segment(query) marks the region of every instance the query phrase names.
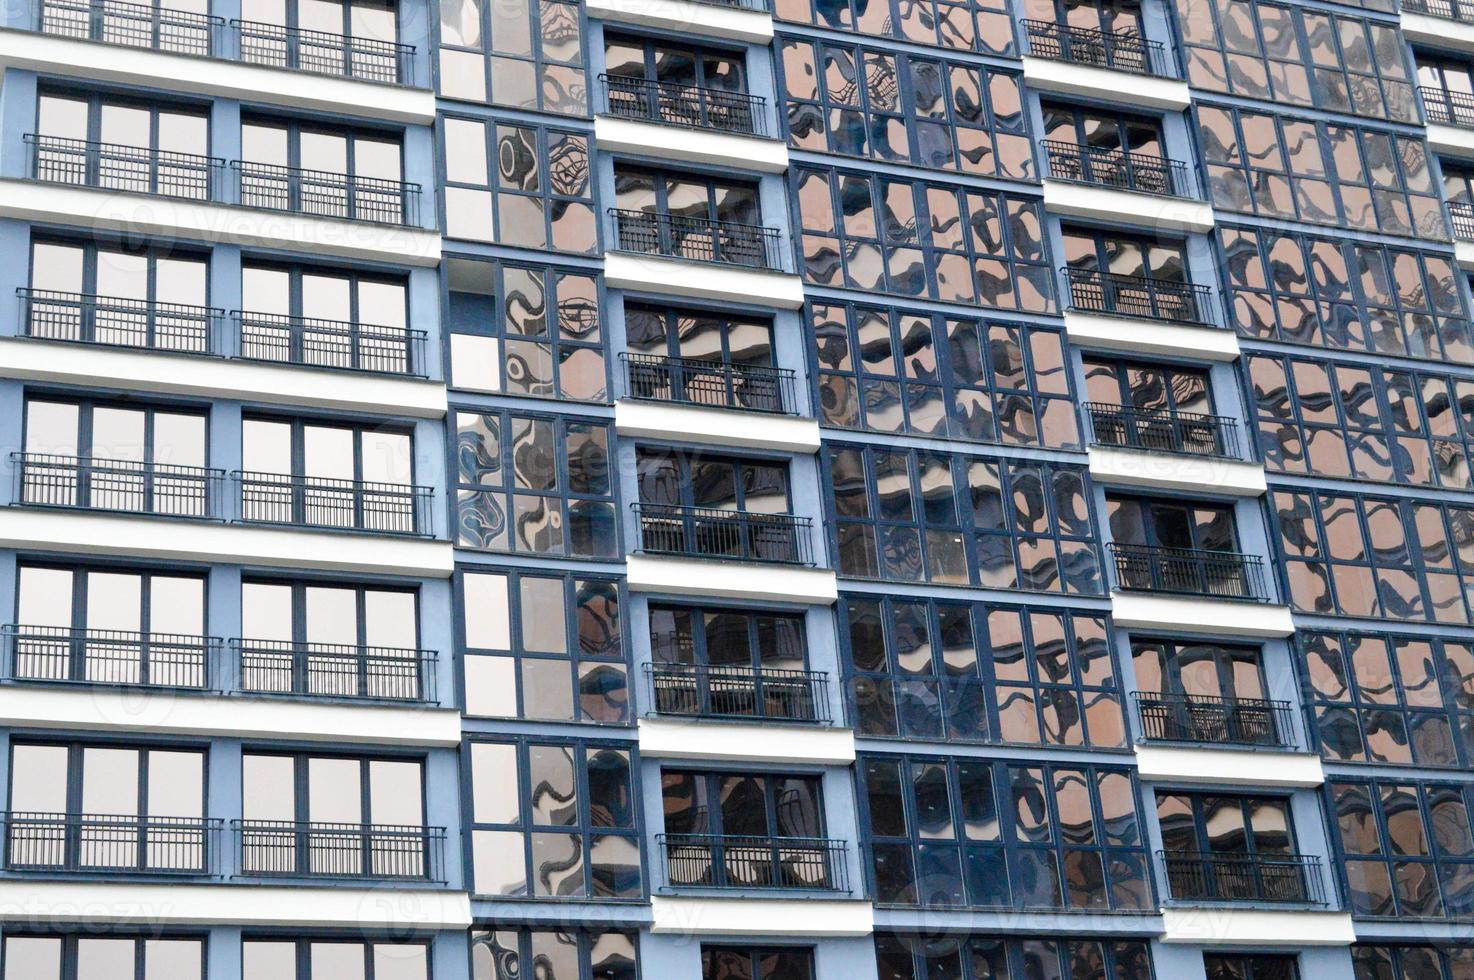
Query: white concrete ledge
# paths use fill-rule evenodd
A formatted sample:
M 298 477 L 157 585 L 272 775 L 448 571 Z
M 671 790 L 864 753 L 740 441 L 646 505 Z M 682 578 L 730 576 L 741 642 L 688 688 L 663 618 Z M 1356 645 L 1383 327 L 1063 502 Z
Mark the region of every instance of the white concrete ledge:
M 732 39 L 758 44 L 770 43 L 774 33 L 772 16 L 769 12 L 742 9 L 686 0 L 587 0 L 586 7 L 590 16 L 612 21 L 712 37 Z
M 1224 599 L 1172 596 L 1119 591 L 1112 591 L 1112 619 L 1118 627 L 1263 638 L 1288 637 L 1294 634 L 1293 618 L 1288 606 Z
M 1206 233 L 1215 227 L 1214 211 L 1208 203 L 1190 199 L 1142 193 L 1057 180 L 1044 180 L 1043 185 L 1044 204 L 1048 212 L 1073 217 L 1089 218 L 1173 230 Z
M 1192 907 L 1167 907 L 1162 909 L 1164 929 L 1163 942 L 1215 946 L 1219 945 L 1236 946 L 1294 947 L 1351 945 L 1356 939 L 1352 918 L 1348 913 L 1322 910 L 1263 910 L 1242 908 Z
M 1103 315 L 1066 310 L 1064 317 L 1067 336 L 1071 343 L 1093 348 L 1193 358 L 1197 360 L 1230 361 L 1237 359 L 1240 353 L 1237 334 L 1232 330 L 1203 325 L 1182 324 L 1131 317 Z
M 417 125 L 432 125 L 435 120 L 435 97 L 433 91 L 211 58 L 60 37 L 27 30 L 0 29 L 0 66 L 110 83 L 165 88 L 173 92 L 229 97 L 249 102 Z
M 330 703 L 244 696 L 178 692 L 146 688 L 60 687 L 14 683 L 0 686 L 0 726 L 78 731 L 150 733 L 235 738 L 267 738 L 333 742 L 361 742 L 405 746 L 456 746 L 461 739 L 459 710 L 420 706 Z
M 595 138 L 601 150 L 655 158 L 660 160 L 707 164 L 765 173 L 782 173 L 788 169 L 789 159 L 786 143 L 776 140 L 638 121 L 601 114 L 595 118 Z M 762 112 L 770 111 L 764 102 Z
M 358 886 L 284 886 L 273 884 L 215 883 L 124 883 L 89 880 L 36 880 L 11 878 L 0 880 L 0 922 L 42 927 L 93 923 L 111 926 L 146 928 L 161 926 L 305 927 L 412 930 L 463 929 L 471 924 L 470 902 L 465 892 L 437 889 Z
M 1264 495 L 1267 487 L 1263 464 L 1236 460 L 1160 452 L 1151 452 L 1092 445 L 1088 450 L 1090 474 L 1095 481 L 1107 485 L 1208 492 L 1247 497 Z
M 417 228 L 322 218 L 292 213 L 268 211 L 216 203 L 179 200 L 28 180 L 4 179 L 0 181 L 0 216 L 27 220 L 125 232 L 132 235 L 177 237 L 307 251 L 320 255 L 430 267 L 438 266 L 441 248 L 440 233 Z M 434 207 L 427 199 L 422 205 Z
M 766 722 L 748 723 L 645 717 L 638 721 L 639 747 L 644 756 L 654 758 L 752 761 L 758 763 L 848 765 L 855 761 L 855 741 L 852 729 Z
M 1474 25 L 1410 12 L 1405 9 L 1401 12 L 1400 27 L 1408 42 L 1429 45 L 1440 49 L 1474 53 Z
M 1312 788 L 1324 784 L 1325 775 L 1319 756 L 1305 752 L 1253 751 L 1217 745 L 1177 746 L 1154 744 L 1136 744 L 1135 749 L 1139 775 L 1142 779 L 1180 783 L 1225 786 Z
M 229 397 L 245 401 L 426 418 L 443 418 L 447 411 L 447 391 L 443 383 L 411 378 L 232 359 L 19 338 L 0 338 L 0 377 L 91 386 L 99 385 L 135 391 L 191 396 Z
M 1183 81 L 1080 65 L 1063 61 L 1027 56 L 1023 59 L 1025 81 L 1031 88 L 1061 94 L 1157 109 L 1185 110 L 1190 104 L 1191 100 L 1188 84 Z
M 653 918 L 652 933 L 691 936 L 768 937 L 778 938 L 861 937 L 873 932 L 873 906 L 867 901 L 839 899 L 763 899 L 712 897 L 685 897 L 656 895 L 651 898 Z
M 235 564 L 440 578 L 449 578 L 453 569 L 453 546 L 447 541 L 207 522 L 9 506 L 0 508 L 0 547 L 28 550 L 149 559 L 220 562 Z
M 804 303 L 803 281 L 796 275 L 753 268 L 670 258 L 639 253 L 612 251 L 605 255 L 605 282 L 608 287 L 727 302 L 755 304 L 782 309 L 799 309 Z
M 1426 129 L 1426 137 L 1430 149 L 1437 154 L 1465 159 L 1474 159 L 1474 129 L 1438 124 L 1429 124 Z
M 1465 271 L 1474 271 L 1474 241 L 1456 240 L 1455 245 L 1455 256 L 1457 264 Z
M 629 556 L 627 562 L 627 584 L 634 592 L 723 597 L 743 600 L 780 601 L 830 605 L 838 600 L 837 579 L 833 570 L 779 564 L 684 558 L 637 554 Z
M 622 399 L 615 405 L 615 423 L 620 435 L 638 437 L 670 439 L 744 448 L 775 450 L 809 454 L 816 453 L 820 446 L 819 424 L 812 419 L 761 412 Z

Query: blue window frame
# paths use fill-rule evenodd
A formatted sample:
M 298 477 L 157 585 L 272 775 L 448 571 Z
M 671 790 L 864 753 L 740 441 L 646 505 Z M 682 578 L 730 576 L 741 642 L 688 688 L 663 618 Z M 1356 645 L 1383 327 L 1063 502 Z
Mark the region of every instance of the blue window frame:
M 874 939 L 879 980 L 1005 980 L 1010 977 L 1062 980 L 1152 980 L 1153 972 L 1149 942 L 1144 939 L 1111 939 L 993 936 L 981 934 L 959 937 L 877 932 Z
M 143 936 L 92 931 L 82 934 L 47 933 L 8 929 L 3 944 L 3 980 L 36 980 L 49 977 L 87 979 L 106 976 L 110 980 L 202 980 L 206 973 L 205 958 L 207 939 L 203 936 L 165 934 Z
M 1355 980 L 1457 980 L 1474 972 L 1474 943 L 1468 944 L 1398 944 L 1355 944 L 1351 948 Z
M 637 933 L 617 930 L 589 931 L 562 929 L 520 929 L 513 927 L 490 928 L 473 928 L 470 934 L 471 974 L 477 980 L 523 980 L 528 977 L 545 977 L 549 980 L 639 980 Z
M 588 114 L 588 86 L 580 4 L 555 0 L 533 0 L 508 8 L 483 3 L 449 2 L 440 8 L 440 46 L 436 59 L 440 94 L 446 98 L 578 116 Z
M 1013 19 L 1004 0 L 922 0 L 912 3 L 901 0 L 808 0 L 773 0 L 774 20 L 862 34 L 873 37 L 889 37 L 924 45 L 1005 56 L 1016 56 L 1018 50 L 1014 35 Z

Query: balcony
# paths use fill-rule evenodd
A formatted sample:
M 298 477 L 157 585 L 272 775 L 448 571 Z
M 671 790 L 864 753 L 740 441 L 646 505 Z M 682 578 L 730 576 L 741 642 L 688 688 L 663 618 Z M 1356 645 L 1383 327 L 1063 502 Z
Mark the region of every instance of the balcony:
M 629 396 L 635 399 L 787 415 L 795 414 L 795 372 L 774 367 L 712 360 L 628 353 L 620 353 L 620 359 L 625 365 Z
M 1426 122 L 1430 125 L 1439 125 L 1456 127 L 1466 129 L 1474 128 L 1474 95 L 1453 91 L 1443 88 L 1427 86 L 1422 86 L 1417 89 L 1425 111 Z
M 697 834 L 660 834 L 657 839 L 665 867 L 665 879 L 672 888 L 768 889 L 849 892 L 845 844 L 841 841 L 822 838 L 701 835 Z
M 614 227 L 615 248 L 625 251 L 702 262 L 781 272 L 783 268 L 781 249 L 782 237 L 777 229 L 756 225 L 644 211 L 611 208 L 608 212 Z
M 712 666 L 676 663 L 649 663 L 645 668 L 653 711 L 658 715 L 722 719 L 749 719 L 826 725 L 830 723 L 827 673 L 806 670 Z
M 239 873 L 244 876 L 265 877 L 401 880 L 443 883 L 445 831 L 444 827 L 260 820 L 239 820 L 231 822 L 239 847 Z
M 425 378 L 425 359 L 426 331 L 318 318 L 233 311 L 241 358 L 251 360 Z
M 197 56 L 219 56 L 225 49 L 226 23 L 223 18 L 148 4 L 127 3 L 116 0 L 42 0 L 38 10 L 37 30 L 42 33 L 82 40 L 88 40 Z
M 1474 6 L 1460 0 L 1402 0 L 1400 5 L 1402 12 L 1425 15 L 1441 19 L 1470 24 L 1474 24 Z
M 420 184 L 397 180 L 350 175 L 299 168 L 239 161 L 233 161 L 231 167 L 236 175 L 240 204 L 246 207 L 303 214 L 318 217 L 414 227 L 419 227 L 418 207 L 421 194 Z
M 433 490 L 423 486 L 286 474 L 237 471 L 231 474 L 240 491 L 240 520 L 246 523 L 288 525 L 316 528 L 352 530 L 401 535 L 428 536 L 432 534 L 430 506 Z
M 784 514 L 753 513 L 699 506 L 635 503 L 631 507 L 639 523 L 641 552 L 691 558 L 716 559 L 801 565 L 812 565 L 812 522 L 810 518 Z
M 686 85 L 618 75 L 600 74 L 600 80 L 605 89 L 607 110 L 610 115 L 624 119 L 748 137 L 769 137 L 770 131 L 766 99 L 740 92 Z
M 1180 76 L 1163 43 L 1146 40 L 1135 32 L 1108 32 L 1025 18 L 1028 53 L 1036 57 L 1084 66 L 1155 77 L 1176 79 Z
M 230 25 L 237 39 L 239 59 L 246 63 L 393 85 L 413 84 L 415 46 L 400 43 L 244 20 L 231 20 Z
M 1474 241 L 1474 204 L 1466 203 L 1450 202 L 1446 206 L 1455 238 L 1467 242 Z
M 244 693 L 319 698 L 434 703 L 436 657 L 433 651 L 369 646 L 248 639 L 231 640 L 237 671 L 237 688 Z
M 1166 870 L 1170 899 L 1177 903 L 1209 902 L 1327 906 L 1320 857 L 1304 855 L 1264 855 L 1158 851 L 1158 856 Z
M 1048 178 L 1100 187 L 1146 194 L 1182 198 L 1194 198 L 1198 195 L 1184 163 L 1159 156 L 1077 144 L 1063 141 L 1044 140 Z
M 208 307 L 59 291 L 21 288 L 17 290 L 22 306 L 21 325 L 24 336 L 39 339 L 197 354 L 213 354 L 216 329 L 224 311 Z
M 214 637 L 128 631 L 11 624 L 2 628 L 8 678 L 15 681 L 205 690 L 211 688 L 211 666 L 221 642 Z
M 1292 709 L 1289 702 L 1259 699 L 1229 698 L 1158 692 L 1134 692 L 1144 741 L 1201 744 L 1221 744 L 1285 749 L 1293 747 L 1292 730 Z
M 1094 444 L 1112 448 L 1236 460 L 1241 458 L 1238 421 L 1230 417 L 1196 413 L 1142 409 L 1119 405 L 1086 403 Z
M 9 456 L 16 475 L 15 502 L 29 506 L 110 511 L 173 517 L 212 519 L 221 517 L 221 489 L 224 479 L 224 470 L 179 465 L 22 452 L 15 452 Z
M 1194 326 L 1218 326 L 1211 313 L 1212 294 L 1208 287 L 1168 279 L 1107 273 L 1092 269 L 1065 267 L 1062 271 L 1069 283 L 1070 310 L 1088 313 L 1137 318 Z
M 1224 551 L 1156 547 L 1112 542 L 1108 547 L 1113 557 L 1117 590 L 1269 602 L 1265 583 L 1263 558 L 1257 556 Z
M 204 818 L 12 811 L 4 814 L 7 870 L 28 871 L 198 876 L 214 874 L 221 821 Z
M 219 201 L 223 195 L 226 163 L 220 158 L 128 145 L 33 134 L 24 135 L 34 180 L 195 201 Z

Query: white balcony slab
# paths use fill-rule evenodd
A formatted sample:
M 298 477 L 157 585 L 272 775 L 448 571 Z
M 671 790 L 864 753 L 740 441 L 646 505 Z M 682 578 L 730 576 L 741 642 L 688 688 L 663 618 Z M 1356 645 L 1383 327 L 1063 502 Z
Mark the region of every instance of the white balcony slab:
M 1162 942 L 1212 946 L 1248 946 L 1288 948 L 1350 945 L 1356 938 L 1352 918 L 1348 913 L 1322 910 L 1265 910 L 1244 908 L 1195 907 L 1170 907 L 1162 909 L 1164 930 Z
M 460 743 L 460 713 L 456 710 L 427 706 L 333 703 L 136 688 L 79 687 L 69 688 L 31 685 L 22 682 L 0 686 L 0 726 L 100 732 L 125 732 L 236 738 L 271 738 L 331 742 L 361 742 L 405 746 L 453 746 Z
M 1263 638 L 1288 637 L 1294 634 L 1293 618 L 1288 606 L 1223 599 L 1159 595 L 1134 592 L 1112 591 L 1112 619 L 1119 628 Z
M 1474 241 L 1459 240 L 1455 241 L 1455 256 L 1457 264 L 1465 271 L 1474 271 Z
M 587 0 L 586 8 L 590 16 L 611 21 L 705 36 L 762 44 L 770 43 L 774 34 L 772 15 L 765 11 L 748 10 L 689 0 Z
M 1261 463 L 1163 452 L 1149 452 L 1092 445 L 1088 451 L 1091 477 L 1098 483 L 1115 486 L 1125 486 L 1213 493 L 1247 497 L 1264 495 L 1267 487 L 1264 469 Z
M 467 893 L 442 889 L 357 886 L 283 886 L 274 884 L 117 882 L 85 879 L 45 880 L 11 878 L 0 880 L 0 916 L 8 926 L 27 924 L 42 927 L 96 923 L 113 927 L 148 928 L 158 926 L 306 927 L 409 930 L 464 929 L 472 923 Z
M 716 445 L 812 454 L 820 448 L 820 433 L 818 423 L 812 419 L 762 412 L 621 399 L 615 405 L 615 425 L 620 435 L 637 437 L 670 439 Z
M 869 902 L 850 899 L 759 899 L 732 897 L 692 897 L 655 895 L 651 899 L 653 918 L 652 934 L 689 936 L 768 937 L 774 938 L 863 937 L 873 933 L 873 907 Z
M 1135 747 L 1139 775 L 1142 779 L 1175 783 L 1220 786 L 1251 786 L 1298 788 L 1313 788 L 1324 784 L 1325 775 L 1319 756 L 1309 753 L 1268 750 L 1254 751 L 1217 745 L 1179 746 L 1139 743 Z
M 1054 93 L 1156 109 L 1185 110 L 1191 101 L 1188 84 L 1184 81 L 1155 77 L 1035 57 L 1023 57 L 1025 82 L 1033 89 Z
M 855 743 L 852 729 L 766 722 L 758 724 L 689 719 L 653 718 L 639 719 L 638 726 L 640 752 L 646 757 L 689 760 L 728 760 L 783 764 L 850 765 L 855 761 Z
M 1400 24 L 1402 32 L 1409 42 L 1445 50 L 1474 53 L 1474 25 L 1410 12 L 1405 9 L 1401 12 Z
M 416 228 L 323 218 L 214 203 L 179 200 L 25 180 L 5 179 L 0 180 L 0 216 L 27 220 L 123 232 L 137 236 L 163 236 L 307 251 L 319 256 L 390 262 L 403 265 L 434 267 L 440 262 L 441 240 L 438 232 Z
M 407 124 L 432 125 L 435 120 L 435 97 L 432 91 L 205 57 L 59 37 L 26 30 L 0 29 L 0 67 L 24 69 L 105 83 L 164 88 L 173 92 L 234 98 L 249 102 Z
M 779 564 L 682 558 L 651 555 L 630 555 L 627 564 L 627 584 L 635 592 L 734 598 L 743 600 L 778 601 L 830 605 L 837 601 L 837 578 L 832 570 Z
M 658 160 L 714 165 L 764 173 L 784 173 L 789 167 L 787 144 L 777 140 L 638 121 L 601 114 L 595 118 L 595 138 L 601 150 L 654 158 Z M 771 111 L 765 103 L 761 111 Z
M 104 347 L 24 338 L 0 338 L 0 377 L 65 384 L 97 386 L 171 395 L 219 397 L 223 394 L 243 401 L 424 418 L 443 418 L 447 411 L 447 395 L 444 383 L 400 377 L 221 358 Z
M 0 507 L 0 548 L 177 561 L 199 561 L 448 579 L 453 569 L 453 550 L 450 542 L 385 535 L 341 533 L 74 511 L 47 510 L 18 506 Z
M 1240 354 L 1238 338 L 1234 331 L 1205 325 L 1182 324 L 1123 316 L 1101 315 L 1067 310 L 1064 316 L 1067 336 L 1073 344 L 1092 348 L 1224 362 L 1236 360 Z
M 1474 159 L 1474 129 L 1438 124 L 1429 124 L 1426 129 L 1426 137 L 1430 149 L 1441 156 L 1454 157 L 1464 159 Z
M 1045 180 L 1043 184 L 1044 204 L 1049 212 L 1065 216 L 1139 225 L 1160 229 L 1204 233 L 1213 230 L 1215 221 L 1212 207 L 1206 202 L 1057 180 Z
M 627 252 L 612 251 L 605 255 L 605 282 L 608 287 L 674 296 L 737 303 L 755 304 L 782 309 L 799 309 L 804 300 L 802 280 L 798 276 L 774 271 Z

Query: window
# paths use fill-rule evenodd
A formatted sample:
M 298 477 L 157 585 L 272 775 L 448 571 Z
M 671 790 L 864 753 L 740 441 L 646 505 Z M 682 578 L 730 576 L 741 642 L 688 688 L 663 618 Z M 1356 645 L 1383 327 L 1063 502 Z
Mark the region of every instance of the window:
M 241 124 L 240 200 L 243 205 L 276 210 L 298 211 L 323 217 L 350 218 L 398 224 L 418 222 L 404 179 L 400 135 L 378 131 L 358 131 L 307 123 L 247 118 Z
M 464 570 L 460 572 L 458 601 L 464 620 L 465 711 L 468 715 L 617 724 L 629 721 L 628 670 L 624 651 L 618 582 L 607 579 Z
M 408 82 L 400 73 L 399 55 L 389 46 L 398 41 L 397 5 L 393 0 L 242 0 L 241 60 L 332 74 L 342 74 L 384 82 Z
M 1220 0 L 1207 4 L 1178 0 L 1175 11 L 1183 32 L 1189 82 L 1196 88 L 1302 107 L 1309 107 L 1416 125 L 1418 117 L 1403 44 L 1395 26 L 1355 16 L 1249 0 L 1245 3 Z
M 1233 796 L 1159 792 L 1155 795 L 1164 848 L 1170 859 L 1176 856 L 1192 857 L 1203 853 L 1233 857 L 1260 855 L 1270 857 L 1293 855 L 1297 852 L 1291 825 L 1290 800 L 1283 797 Z
M 848 595 L 842 597 L 841 639 L 847 656 L 847 682 L 856 730 L 865 737 L 895 737 L 955 742 L 1125 747 L 1120 685 L 1114 673 L 1105 617 L 1070 611 Z
M 1430 169 L 1426 144 L 1421 140 L 1363 126 L 1351 126 L 1200 103 L 1196 111 L 1212 203 L 1223 210 L 1373 232 L 1442 241 L 1448 240 L 1447 228 Z
M 873 448 L 834 443 L 828 447 L 829 488 L 832 495 L 833 532 L 832 549 L 840 574 L 857 577 L 1056 592 L 1098 594 L 1102 587 L 1097 539 L 1086 505 L 1086 478 L 1082 468 L 1051 464 L 1026 463 L 906 450 Z
M 1266 696 L 1260 648 L 1211 642 L 1191 642 L 1133 636 L 1130 642 L 1137 690 L 1165 694 L 1181 694 L 1199 699 L 1260 700 Z
M 429 946 L 424 942 L 375 941 L 329 938 L 299 939 L 249 936 L 242 940 L 242 980 L 429 980 Z
M 269 264 L 247 259 L 242 268 L 243 310 L 240 317 L 240 354 L 246 358 L 399 373 L 424 372 L 423 351 L 410 348 L 407 280 L 402 276 L 360 273 L 347 270 Z
M 1220 225 L 1219 234 L 1229 289 L 1230 319 L 1237 330 L 1245 336 L 1313 346 L 1466 363 L 1474 362 L 1474 342 L 1458 283 L 1460 277 L 1447 255 L 1390 248 L 1358 240 L 1349 241 Z
M 481 0 L 451 0 L 440 7 L 439 89 L 443 97 L 569 115 L 587 115 L 587 82 L 581 30 L 581 9 L 577 3 L 536 0 L 511 4 Z
M 781 36 L 781 63 L 785 94 L 789 144 L 800 149 L 908 163 L 936 169 L 1030 181 L 1038 179 L 1017 74 L 915 55 Z
M 1458 980 L 1474 968 L 1474 945 L 1384 945 L 1354 944 L 1351 948 L 1355 980 Z
M 1341 859 L 1335 862 L 1342 872 L 1351 913 L 1358 916 L 1406 919 L 1468 919 L 1474 916 L 1474 825 L 1470 821 L 1469 787 L 1457 784 L 1377 782 L 1334 780 L 1327 783 L 1328 798 L 1336 818 L 1336 835 Z
M 206 941 L 200 938 L 160 937 L 137 938 L 121 935 L 32 935 L 8 930 L 4 940 L 4 980 L 60 980 L 64 977 L 74 980 L 202 980 L 205 974 L 204 964 Z
M 1474 572 L 1467 542 L 1474 537 L 1474 509 L 1447 504 L 1327 493 L 1275 491 L 1272 498 L 1280 536 L 1279 552 L 1294 609 L 1321 614 L 1463 624 L 1472 622 L 1465 601 L 1464 576 Z
M 814 977 L 813 950 L 807 947 L 746 947 L 712 946 L 703 944 L 701 948 L 702 966 L 702 980 L 810 980 Z
M 747 459 L 734 456 L 639 446 L 636 452 L 636 473 L 641 504 L 720 509 L 742 513 L 783 514 L 791 510 L 788 462 L 784 460 Z
M 835 2 L 820 0 L 776 0 L 773 7 L 775 20 L 879 37 L 890 37 L 925 45 L 1006 56 L 1017 56 L 1012 19 L 1006 4 L 993 0 L 923 0 L 917 3 L 896 2 L 893 9 L 891 0 L 839 0 Z
M 1083 909 L 1132 912 L 1155 910 L 1137 807 L 1135 782 L 1129 770 L 1071 766 L 1012 765 L 980 759 L 862 756 L 858 763 L 869 828 L 872 894 L 880 905 L 1031 909 Z
M 637 934 L 630 932 L 615 931 L 587 932 L 570 930 L 498 928 L 494 930 L 473 930 L 470 935 L 473 980 L 522 980 L 545 968 L 549 980 L 638 980 Z M 521 962 L 536 964 L 533 971 L 523 971 Z
M 605 65 L 607 74 L 613 78 L 650 81 L 674 86 L 691 87 L 743 94 L 747 91 L 745 52 L 737 48 L 728 49 L 696 46 L 605 32 Z
M 1060 332 L 1043 326 L 979 321 L 917 311 L 835 303 L 810 305 L 808 313 L 818 369 L 819 406 L 824 424 L 844 428 L 934 436 L 987 443 L 1073 448 L 1080 442 Z
M 649 608 L 649 628 L 653 662 L 660 664 L 682 664 L 762 670 L 804 669 L 806 661 L 803 616 L 794 614 L 753 610 L 651 604 Z
M 1086 383 L 1086 409 L 1090 416 L 1092 444 L 1205 455 L 1238 457 L 1242 452 L 1236 420 L 1216 415 L 1208 370 L 1175 365 L 1113 360 L 1086 354 L 1082 359 Z
M 1046 977 L 1052 980 L 1098 980 L 1107 976 L 1116 980 L 1152 980 L 1153 974 L 1148 942 L 1136 939 L 1106 940 L 1001 937 L 976 934 L 964 938 L 877 932 L 874 940 L 879 980 L 1005 980 L 1010 977 Z
M 1042 103 L 1045 138 L 1111 154 L 1107 159 L 1116 159 L 1115 154 L 1126 153 L 1139 154 L 1161 158 L 1165 156 L 1161 119 L 1157 118 L 1082 107 L 1046 101 Z
M 630 351 L 655 357 L 669 357 L 746 366 L 773 368 L 773 324 L 770 318 L 722 311 L 650 306 L 636 303 L 626 303 L 625 310 L 627 345 Z
M 446 187 L 444 193 L 447 237 L 577 253 L 593 253 L 597 244 L 587 135 L 544 128 L 448 116 L 442 122 Z M 544 4 L 550 8 L 568 5 Z
M 1460 768 L 1474 763 L 1474 646 L 1451 639 L 1408 635 L 1383 635 L 1352 632 L 1304 631 L 1297 633 L 1297 651 L 1302 684 L 1318 730 L 1321 755 L 1332 762 L 1368 762 L 1387 765 L 1415 765 L 1421 768 Z
M 1469 452 L 1474 441 L 1474 382 L 1448 376 L 1365 365 L 1255 354 L 1247 358 L 1257 408 L 1260 451 L 1268 469 L 1331 478 L 1350 478 L 1456 489 L 1471 488 Z
M 1207 953 L 1203 955 L 1207 980 L 1297 980 L 1299 974 L 1297 965 L 1298 957 L 1291 955 Z
M 1184 243 L 1179 240 L 1146 237 L 1067 226 L 1062 229 L 1066 262 L 1071 268 L 1114 275 L 1145 277 L 1179 283 L 1188 283 Z
M 728 772 L 707 773 L 665 768 L 661 773 L 664 825 L 667 834 L 749 837 L 819 838 L 826 835 L 821 780 L 819 776 Z
M 12 668 L 15 679 L 201 688 L 208 687 L 210 642 L 205 636 L 205 578 L 201 575 L 136 571 L 120 568 L 88 568 L 27 564 L 19 566 Z
M 598 304 L 599 278 L 589 273 L 543 266 L 524 266 L 463 258 L 448 258 L 445 263 L 448 292 L 445 316 L 450 334 L 450 386 L 462 390 L 574 401 L 606 402 L 608 398 L 607 366 Z
M 471 812 L 470 853 L 473 893 L 479 896 L 638 899 L 644 895 L 630 749 L 600 742 L 507 742 L 472 739 L 467 749 L 471 779 Z
M 1035 313 L 1054 312 L 1052 277 L 1044 240 L 1039 199 L 847 171 L 796 168 L 794 180 L 801 221 L 803 274 L 808 283 Z
M 1232 506 L 1113 495 L 1105 498 L 1113 542 L 1149 548 L 1224 552 L 1237 550 L 1237 540 Z
M 609 425 L 602 423 L 584 422 L 503 411 L 483 413 L 456 411 L 458 481 L 457 540 L 460 545 L 471 549 L 606 559 L 617 556 L 617 531 L 609 462 Z
M 219 180 L 209 154 L 209 119 L 205 109 L 64 92 L 42 92 L 38 97 L 33 173 L 37 179 L 202 200 L 212 197 L 212 185 Z
M 762 224 L 758 185 L 751 182 L 708 177 L 693 173 L 660 171 L 620 166 L 615 171 L 616 206 L 622 211 L 641 212 L 648 215 L 670 216 L 703 228 L 714 222 L 754 226 Z M 696 231 L 691 234 L 709 236 L 710 232 Z M 679 228 L 670 233 L 679 237 L 682 232 Z

